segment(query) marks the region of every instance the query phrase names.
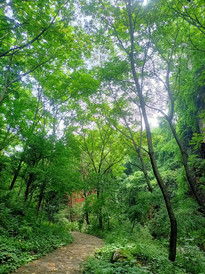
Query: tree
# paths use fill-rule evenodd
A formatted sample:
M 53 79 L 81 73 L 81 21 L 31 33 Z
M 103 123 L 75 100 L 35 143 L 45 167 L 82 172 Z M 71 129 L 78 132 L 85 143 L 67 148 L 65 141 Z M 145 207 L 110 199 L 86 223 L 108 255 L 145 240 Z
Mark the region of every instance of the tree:
M 196 181 L 189 167 L 189 156 L 186 147 L 180 139 L 175 127 L 174 122 L 176 115 L 181 113 L 181 111 L 176 111 L 175 102 L 180 103 L 180 109 L 187 99 L 185 99 L 184 95 L 189 96 L 184 88 L 184 83 L 188 82 L 189 92 L 190 93 L 191 82 L 190 81 L 193 77 L 193 66 L 191 71 L 189 68 L 192 62 L 192 54 L 187 46 L 193 47 L 190 43 L 190 37 L 187 33 L 187 28 L 190 28 L 191 33 L 193 31 L 189 21 L 187 27 L 187 22 L 170 15 L 171 7 L 175 10 L 175 6 L 170 4 L 166 10 L 169 15 L 168 18 L 163 17 L 162 11 L 160 9 L 160 16 L 158 16 L 161 20 L 154 20 L 150 26 L 150 37 L 153 44 L 152 46 L 164 62 L 164 67 L 162 64 L 162 60 L 160 66 L 156 61 L 156 57 L 153 58 L 153 73 L 158 81 L 162 82 L 168 96 L 168 106 L 169 110 L 167 115 L 164 111 L 152 106 L 153 109 L 157 109 L 167 121 L 181 153 L 181 157 L 182 161 L 190 188 L 195 198 L 202 210 L 204 210 L 204 194 L 199 192 Z M 194 100 L 190 98 L 189 103 L 188 111 L 186 111 L 186 116 L 191 111 L 193 117 L 193 110 L 196 116 L 197 110 Z M 197 130 L 197 120 L 192 118 L 191 130 Z M 162 20 L 165 20 L 167 24 L 162 27 Z M 196 15 L 193 17 L 198 20 L 198 15 L 195 10 Z M 197 65 L 197 69 L 203 65 L 199 63 Z M 183 116 L 183 123 L 188 119 Z M 201 28 L 195 30 L 200 34 Z M 199 44 L 199 49 L 203 43 L 203 36 L 202 39 L 202 43 Z M 195 37 L 193 37 L 191 41 L 194 41 Z M 153 27 L 154 23 L 157 27 Z M 183 104 L 181 100 L 183 97 Z M 163 73 L 162 73 L 161 69 L 163 69 Z M 164 77 L 162 76 L 164 72 Z
M 110 174 L 114 175 L 118 173 L 119 165 L 124 158 L 125 151 L 122 147 L 119 136 L 112 128 L 109 124 L 103 124 L 102 120 L 98 118 L 93 120 L 94 129 L 90 130 L 89 128 L 82 129 L 80 133 L 82 150 L 83 152 L 83 165 L 87 168 L 86 172 L 89 179 L 87 181 L 92 181 L 92 190 L 96 189 L 97 201 L 97 210 L 99 225 L 100 229 L 103 229 L 103 219 L 102 210 L 104 202 L 104 192 L 106 192 L 106 185 L 104 185 L 107 181 L 106 177 Z
M 171 203 L 170 198 L 165 185 L 159 173 L 155 157 L 152 141 L 152 137 L 147 113 L 145 96 L 143 92 L 144 75 L 145 65 L 149 56 L 149 40 L 146 39 L 147 35 L 143 36 L 144 42 L 140 41 L 141 36 L 136 34 L 140 32 L 141 25 L 143 25 L 146 33 L 147 31 L 146 24 L 142 19 L 146 10 L 147 9 L 143 9 L 142 5 L 136 1 L 118 1 L 118 5 L 113 4 L 108 1 L 98 4 L 94 1 L 90 6 L 91 14 L 94 8 L 94 4 L 98 6 L 98 10 L 95 10 L 100 18 L 102 18 L 106 26 L 106 28 L 109 34 L 113 39 L 114 43 L 117 48 L 116 53 L 122 52 L 123 56 L 127 61 L 130 64 L 131 72 L 129 76 L 133 79 L 136 93 L 139 99 L 139 103 L 144 121 L 146 130 L 149 153 L 151 164 L 156 178 L 164 198 L 171 225 L 169 256 L 170 261 L 174 261 L 176 256 L 177 226 L 176 220 Z M 126 53 L 127 59 L 125 56 Z
M 151 192 L 153 191 L 148 174 L 145 159 L 147 155 L 146 143 L 142 127 L 142 119 L 140 111 L 134 111 L 133 107 L 126 99 L 126 94 L 124 99 L 121 93 L 118 99 L 117 97 L 118 88 L 115 95 L 112 91 L 111 94 L 107 94 L 108 98 L 108 103 L 97 104 L 97 108 L 101 108 L 101 113 L 110 124 L 112 126 L 121 133 L 124 138 L 124 142 L 126 146 L 133 150 L 136 154 L 139 160 L 139 164 L 135 163 L 131 163 L 131 165 L 135 166 L 143 172 L 147 185 L 149 191 Z M 109 101 L 111 97 L 113 100 L 111 108 Z M 114 83 L 110 84 L 110 88 L 111 90 L 111 85 L 114 86 Z M 120 90 L 122 93 L 122 86 Z M 129 87 L 126 88 L 129 90 Z

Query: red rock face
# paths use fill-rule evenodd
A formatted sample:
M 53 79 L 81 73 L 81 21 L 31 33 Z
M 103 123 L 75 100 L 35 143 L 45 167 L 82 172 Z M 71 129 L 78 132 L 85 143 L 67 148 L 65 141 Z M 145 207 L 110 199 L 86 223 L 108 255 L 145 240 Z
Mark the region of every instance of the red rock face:
M 77 204 L 86 202 L 85 201 L 85 197 L 86 198 L 84 195 L 84 192 L 83 191 L 79 192 L 75 192 L 71 194 L 73 195 L 69 196 L 69 194 L 66 194 L 67 204 L 70 207 L 74 207 L 76 203 Z M 90 191 L 89 194 L 88 192 L 86 196 L 91 196 L 90 195 L 96 194 L 96 190 L 92 190 L 94 191 Z

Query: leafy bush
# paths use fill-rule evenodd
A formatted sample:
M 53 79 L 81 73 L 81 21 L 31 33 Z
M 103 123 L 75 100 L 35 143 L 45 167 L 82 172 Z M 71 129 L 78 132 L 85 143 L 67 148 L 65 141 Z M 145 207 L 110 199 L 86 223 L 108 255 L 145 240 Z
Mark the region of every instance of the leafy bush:
M 95 257 L 88 260 L 85 265 L 84 269 L 84 273 L 94 273 L 99 274 L 104 273 L 108 274 L 121 273 L 154 273 L 158 274 L 177 273 L 202 273 L 205 266 L 205 259 L 202 252 L 190 241 L 185 243 L 177 248 L 177 254 L 176 261 L 173 263 L 168 260 L 168 252 L 167 241 L 164 245 L 162 240 L 153 240 L 149 232 L 148 228 L 137 225 L 133 233 L 131 234 L 125 232 L 124 226 L 120 228 L 116 231 L 112 231 L 106 238 L 107 244 L 96 252 Z M 125 259 L 121 261 L 112 261 L 113 254 L 116 250 L 120 250 L 124 256 Z
M 14 206 L 10 200 L 3 202 L 0 205 L 0 273 L 7 273 L 26 263 L 42 256 L 49 252 L 58 247 L 66 244 L 72 241 L 72 237 L 65 226 L 58 224 L 54 224 L 46 222 L 41 222 L 41 215 L 38 219 L 35 214 L 35 210 L 29 209 L 26 214 L 20 204 Z
M 68 231 L 64 227 L 57 225 L 49 225 L 48 223 L 44 223 L 39 226 L 34 225 L 32 229 L 27 229 L 29 228 L 29 224 L 26 226 L 20 227 L 17 237 L 9 237 L 5 235 L 0 236 L 0 273 L 6 273 L 17 268 L 17 267 L 42 256 L 49 252 L 58 247 L 66 244 L 72 241 L 72 238 Z M 26 234 L 21 234 L 20 232 L 25 233 Z
M 119 263 L 117 262 L 113 264 L 108 262 L 102 261 L 99 262 L 97 259 L 92 259 L 88 261 L 84 269 L 83 273 L 87 273 L 92 274 L 90 273 L 101 274 L 113 274 L 118 273 L 131 274 L 152 273 L 149 271 L 144 267 L 139 267 L 135 261 L 131 262 L 128 261 Z

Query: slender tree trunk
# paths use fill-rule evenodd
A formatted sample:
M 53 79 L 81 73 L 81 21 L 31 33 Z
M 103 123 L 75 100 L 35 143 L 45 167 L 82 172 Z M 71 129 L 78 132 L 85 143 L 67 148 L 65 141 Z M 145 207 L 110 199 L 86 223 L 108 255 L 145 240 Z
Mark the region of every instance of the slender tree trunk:
M 39 196 L 39 199 L 37 209 L 37 214 L 38 216 L 41 206 L 41 205 L 43 198 L 43 194 L 42 192 Z
M 146 111 L 144 98 L 142 92 L 136 72 L 134 58 L 134 32 L 132 18 L 131 5 L 131 1 L 129 0 L 128 3 L 128 7 L 127 5 L 129 20 L 129 25 L 130 29 L 129 30 L 130 34 L 131 50 L 129 55 L 131 68 L 134 81 L 139 98 L 141 108 L 146 130 L 148 144 L 149 154 L 150 159 L 153 171 L 159 186 L 163 195 L 167 210 L 170 221 L 171 229 L 170 237 L 169 254 L 169 260 L 171 261 L 175 261 L 176 255 L 177 232 L 177 223 L 173 210 L 168 192 L 166 187 L 164 183 L 158 170 L 157 164 L 156 162 L 155 155 L 152 142 L 152 137 L 149 122 L 148 120 Z
M 34 174 L 32 173 L 30 173 L 29 176 L 27 183 L 25 194 L 24 202 L 26 202 L 28 198 L 30 185 L 32 184 L 34 178 Z
M 22 159 L 21 159 L 17 168 L 14 173 L 14 176 L 11 183 L 9 190 L 12 190 L 13 188 L 19 173 L 21 169 L 21 165 L 23 161 Z
M 154 174 L 157 180 L 159 186 L 163 195 L 166 206 L 170 221 L 171 227 L 170 241 L 169 254 L 169 258 L 171 261 L 175 261 L 176 253 L 177 232 L 177 223 L 173 210 L 168 192 L 159 172 L 158 169 L 154 152 L 153 148 L 151 132 L 146 112 L 144 99 L 142 94 L 139 94 L 140 102 L 145 123 L 146 130 L 148 143 L 149 153 L 151 163 Z
M 84 214 L 87 225 L 91 224 L 90 223 L 89 218 L 89 212 L 87 211 L 86 204 L 86 199 L 87 195 L 86 191 L 84 191 L 85 203 L 85 207 L 84 205 L 85 209 L 85 214 Z M 83 175 L 83 182 L 85 178 L 84 177 Z
M 88 226 L 90 224 L 89 217 L 89 213 L 87 212 L 85 212 L 85 219 Z
M 166 206 L 170 221 L 171 227 L 170 242 L 169 253 L 169 257 L 170 261 L 175 261 L 176 253 L 177 232 L 177 223 L 172 207 L 169 195 L 166 187 L 158 170 L 152 143 L 152 137 L 150 128 L 149 124 L 145 107 L 145 104 L 143 96 L 141 92 L 140 93 L 138 92 L 140 100 L 140 105 L 142 109 L 142 113 L 144 118 L 147 136 L 147 140 L 148 144 L 149 152 L 150 159 L 153 171 L 156 178 L 159 186 L 163 195 Z M 136 78 L 136 76 L 134 73 L 134 78 Z M 133 70 L 133 66 L 132 64 L 132 68 Z
M 182 143 L 179 138 L 173 125 L 171 120 L 169 119 L 167 119 L 168 122 L 173 135 L 177 143 L 181 153 L 182 158 L 182 162 L 184 167 L 187 179 L 192 192 L 195 197 L 196 200 L 201 208 L 202 208 L 203 212 L 205 212 L 205 201 L 202 200 L 204 200 L 202 196 L 201 198 L 197 188 L 196 182 L 192 176 L 188 165 L 188 155 Z
M 167 121 L 169 125 L 176 142 L 178 146 L 180 151 L 185 172 L 187 180 L 189 184 L 191 190 L 198 204 L 201 208 L 204 213 L 205 211 L 205 199 L 204 195 L 200 196 L 195 179 L 192 175 L 188 165 L 188 154 L 176 131 L 172 121 L 173 121 L 174 112 L 175 102 L 173 94 L 170 83 L 170 74 L 171 58 L 170 60 L 166 60 L 167 64 L 167 68 L 166 83 L 167 90 L 170 101 L 170 108 L 168 116 L 164 114 L 164 117 Z
M 98 218 L 100 230 L 101 228 L 103 231 L 103 224 L 102 213 L 102 209 L 100 206 L 98 213 Z M 101 191 L 97 190 L 97 198 L 99 202 L 100 196 L 100 192 Z
M 169 254 L 169 258 L 171 261 L 175 261 L 176 253 L 177 232 L 177 223 L 173 210 L 168 192 L 159 172 L 158 169 L 153 148 L 151 132 L 146 112 L 144 99 L 137 79 L 134 65 L 134 61 L 133 58 L 129 58 L 131 59 L 131 65 L 134 79 L 135 83 L 138 93 L 140 101 L 140 105 L 141 107 L 144 120 L 146 129 L 147 139 L 148 143 L 149 155 L 153 171 L 156 178 L 159 186 L 163 195 L 166 206 L 170 221 L 171 226 L 170 241 Z

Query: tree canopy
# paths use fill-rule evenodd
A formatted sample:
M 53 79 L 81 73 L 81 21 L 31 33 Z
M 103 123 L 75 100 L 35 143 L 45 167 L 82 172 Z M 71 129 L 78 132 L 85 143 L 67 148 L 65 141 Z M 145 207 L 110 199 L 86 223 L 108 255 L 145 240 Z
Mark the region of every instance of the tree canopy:
M 18 218 L 28 220 L 29 213 L 40 221 L 59 222 L 62 213 L 69 207 L 70 221 L 77 219 L 81 227 L 85 222 L 90 233 L 113 231 L 124 221 L 129 232 L 134 233 L 138 224 L 152 237 L 158 240 L 164 248 L 168 246 L 168 259 L 179 267 L 180 263 L 177 259 L 180 245 L 186 245 L 186 238 L 193 237 L 193 246 L 204 249 L 204 239 L 200 240 L 205 212 L 205 34 L 205 7 L 202 0 L 146 0 L 108 0 L 104 1 L 88 0 L 57 1 L 49 0 L 30 1 L 10 0 L 0 2 L 0 154 L 0 174 L 1 204 L 0 217 L 8 206 L 10 211 L 4 214 L 11 215 L 14 223 Z M 73 195 L 80 195 L 82 203 L 77 206 L 69 204 Z M 12 224 L 0 218 L 3 234 Z M 199 270 L 186 268 L 185 273 L 203 273 Z M 7 260 L 0 255 L 0 262 L 7 268 Z M 13 235 L 12 228 L 9 233 L 6 238 Z M 183 228 L 183 221 L 187 228 Z

